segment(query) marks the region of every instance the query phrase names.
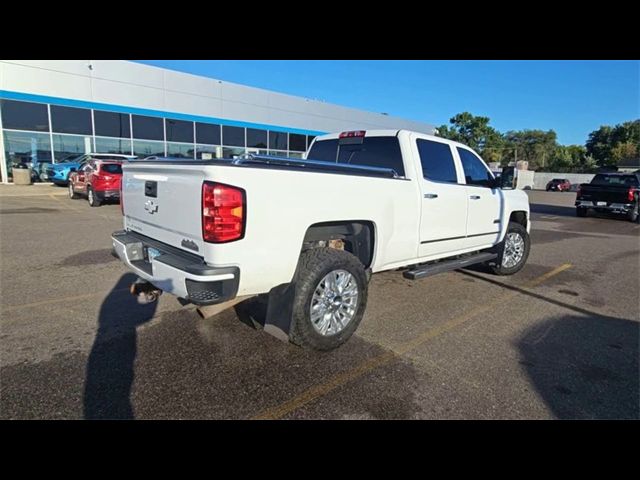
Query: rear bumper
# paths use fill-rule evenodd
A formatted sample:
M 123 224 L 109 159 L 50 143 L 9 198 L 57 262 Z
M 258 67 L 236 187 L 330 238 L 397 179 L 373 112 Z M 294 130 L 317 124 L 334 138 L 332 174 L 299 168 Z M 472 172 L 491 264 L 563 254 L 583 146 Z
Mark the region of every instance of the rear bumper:
M 608 203 L 604 205 L 598 205 L 597 202 L 582 200 L 576 200 L 575 205 L 577 207 L 584 208 L 588 208 L 600 211 L 607 211 L 615 213 L 628 213 L 635 206 L 631 203 Z
M 106 190 L 94 190 L 94 192 L 99 198 L 104 199 L 110 199 L 119 198 L 120 194 L 118 189 L 108 189 Z
M 204 262 L 201 257 L 185 252 L 134 232 L 122 230 L 112 233 L 112 241 L 114 252 L 128 267 L 140 277 L 162 290 L 187 300 L 197 305 L 211 305 L 224 302 L 233 298 L 237 295 L 240 273 L 239 267 L 211 267 Z M 160 254 L 149 259 L 148 248 L 156 249 Z

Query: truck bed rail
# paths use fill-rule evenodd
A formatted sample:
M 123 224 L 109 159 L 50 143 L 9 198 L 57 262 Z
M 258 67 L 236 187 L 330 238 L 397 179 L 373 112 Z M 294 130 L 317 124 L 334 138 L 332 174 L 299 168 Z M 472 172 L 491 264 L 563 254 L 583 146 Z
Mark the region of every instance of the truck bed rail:
M 294 159 L 286 157 L 263 155 L 246 154 L 234 159 L 188 160 L 179 158 L 154 156 L 131 160 L 126 163 L 166 163 L 186 165 L 230 165 L 242 167 L 289 169 L 318 172 L 345 174 L 386 178 L 403 179 L 394 169 L 368 166 L 346 164 L 314 160 Z

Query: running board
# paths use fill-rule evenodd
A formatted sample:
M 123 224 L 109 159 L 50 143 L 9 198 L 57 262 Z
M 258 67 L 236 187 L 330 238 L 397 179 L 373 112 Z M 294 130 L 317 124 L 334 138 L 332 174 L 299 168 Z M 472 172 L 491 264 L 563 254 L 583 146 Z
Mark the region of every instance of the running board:
M 403 273 L 403 277 L 414 280 L 441 273 L 454 270 L 476 264 L 488 261 L 497 258 L 497 253 L 484 252 L 461 258 L 453 259 L 416 267 Z

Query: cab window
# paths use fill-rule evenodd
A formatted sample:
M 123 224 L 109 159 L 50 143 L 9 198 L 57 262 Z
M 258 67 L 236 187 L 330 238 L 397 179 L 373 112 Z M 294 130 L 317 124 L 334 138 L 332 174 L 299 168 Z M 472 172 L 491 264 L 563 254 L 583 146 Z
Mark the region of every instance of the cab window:
M 480 186 L 489 188 L 492 186 L 494 177 L 479 158 L 469 150 L 458 147 L 456 148 L 460 156 L 466 182 L 467 185 Z

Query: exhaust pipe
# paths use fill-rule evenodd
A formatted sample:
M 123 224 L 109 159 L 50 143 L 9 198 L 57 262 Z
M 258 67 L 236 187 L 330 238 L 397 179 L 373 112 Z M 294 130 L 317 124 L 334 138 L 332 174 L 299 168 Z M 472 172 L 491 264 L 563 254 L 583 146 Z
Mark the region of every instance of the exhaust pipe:
M 152 284 L 140 278 L 131 284 L 129 289 L 131 294 L 136 297 L 139 304 L 149 304 L 157 301 L 159 297 L 163 292 Z

